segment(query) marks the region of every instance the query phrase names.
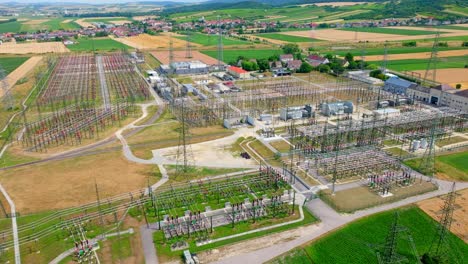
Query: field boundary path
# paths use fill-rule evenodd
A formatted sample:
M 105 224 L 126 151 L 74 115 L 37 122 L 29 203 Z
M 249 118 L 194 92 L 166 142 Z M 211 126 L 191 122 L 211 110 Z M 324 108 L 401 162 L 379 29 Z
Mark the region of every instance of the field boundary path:
M 99 77 L 100 81 L 101 95 L 103 99 L 103 104 L 106 110 L 110 110 L 110 96 L 106 78 L 105 73 L 104 67 L 102 61 L 102 56 L 98 55 L 96 59 L 97 64 L 98 68 Z
M 41 56 L 34 56 L 32 57 L 31 57 L 23 63 L 17 68 L 9 74 L 6 77 L 6 81 L 8 86 L 7 89 L 8 90 L 12 89 L 21 78 L 22 78 L 34 68 L 41 61 L 43 57 Z M 3 97 L 4 90 L 0 90 L 0 98 Z
M 15 262 L 16 264 L 20 264 L 21 263 L 20 250 L 19 245 L 18 228 L 16 220 L 16 210 L 15 205 L 13 201 L 8 194 L 2 185 L 0 183 L 0 190 L 10 206 L 11 216 L 12 226 L 14 245 Z

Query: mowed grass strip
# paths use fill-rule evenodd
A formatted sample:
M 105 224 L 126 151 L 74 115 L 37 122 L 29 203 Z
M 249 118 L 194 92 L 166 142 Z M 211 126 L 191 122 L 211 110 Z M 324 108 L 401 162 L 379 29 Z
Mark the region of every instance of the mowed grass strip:
M 320 40 L 312 38 L 297 36 L 288 35 L 284 34 L 276 33 L 264 33 L 266 34 L 262 34 L 256 35 L 256 36 L 269 39 L 273 39 L 288 42 L 315 42 L 320 41 Z
M 348 264 L 377 263 L 376 249 L 380 249 L 375 247 L 384 243 L 390 226 L 394 219 L 394 214 L 397 210 L 399 214 L 399 220 L 398 224 L 405 227 L 411 235 L 418 253 L 421 255 L 427 252 L 437 232 L 435 221 L 417 207 L 407 207 L 394 210 L 388 211 L 363 218 L 311 243 L 295 249 L 269 262 L 270 263 L 346 263 Z M 455 258 L 468 255 L 468 245 L 450 232 L 446 238 L 450 246 L 449 263 L 456 263 Z M 412 263 L 417 263 L 407 238 L 403 234 L 398 238 L 397 247 L 397 253 L 404 256 Z M 294 259 L 294 262 L 289 262 L 285 260 Z M 301 253 L 296 252 L 303 250 Z M 310 258 L 309 262 L 306 258 Z
M 77 39 L 78 43 L 71 45 L 70 45 L 66 47 L 72 51 L 79 52 L 89 52 L 94 50 L 97 51 L 115 51 L 126 48 L 127 49 L 132 49 L 132 48 L 126 45 L 109 38 L 105 37 L 106 38 L 83 38 Z
M 27 60 L 30 58 L 28 57 L 0 57 L 0 67 L 4 70 L 7 75 L 12 72 L 21 65 Z
M 387 62 L 387 67 L 393 70 L 401 71 L 405 71 L 424 70 L 427 68 L 428 59 L 410 59 L 406 60 L 391 60 Z M 459 68 L 463 68 L 467 63 L 467 56 L 456 56 L 458 57 L 453 57 L 439 58 L 437 64 L 437 69 Z M 380 61 L 374 62 L 378 65 L 382 65 Z
M 431 52 L 433 47 L 390 47 L 387 51 L 388 55 L 395 54 L 407 54 L 412 53 Z M 349 52 L 355 56 L 360 56 L 362 51 L 359 49 L 351 49 L 347 50 L 327 51 L 329 53 L 340 56 L 345 56 Z M 365 56 L 377 55 L 381 55 L 383 56 L 385 52 L 385 48 L 369 48 L 365 50 Z M 466 47 L 438 47 L 438 51 L 461 50 L 466 49 Z
M 279 55 L 283 54 L 283 51 L 278 49 L 279 50 L 273 49 L 263 49 L 258 50 L 252 49 L 250 50 L 224 50 L 224 55 L 223 53 L 224 61 L 227 62 L 235 62 L 239 56 L 242 56 L 246 58 L 253 59 L 266 59 L 272 56 Z M 214 58 L 217 58 L 217 54 L 218 54 L 216 50 L 208 50 L 204 51 L 199 51 L 202 53 Z
M 370 27 L 366 28 L 342 28 L 338 30 L 357 32 L 377 33 L 382 34 L 406 35 L 410 36 L 419 35 L 429 35 L 434 34 L 434 31 L 420 30 L 401 29 L 395 28 L 389 28 L 373 27 Z M 443 34 L 448 32 L 439 32 Z

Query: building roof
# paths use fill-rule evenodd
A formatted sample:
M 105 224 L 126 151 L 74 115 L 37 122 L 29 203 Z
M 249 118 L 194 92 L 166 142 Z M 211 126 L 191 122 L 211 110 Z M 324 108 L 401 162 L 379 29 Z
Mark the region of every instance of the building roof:
M 245 73 L 249 73 L 248 72 L 241 68 L 233 66 L 230 66 L 228 70 L 241 74 Z
M 454 90 L 456 89 L 451 86 L 447 84 L 443 84 L 439 85 L 433 88 L 441 91 L 447 91 Z
M 389 79 L 385 81 L 385 84 L 389 84 L 403 87 L 408 88 L 409 88 L 414 85 L 415 85 L 415 83 L 402 79 L 398 77 L 390 77 Z
M 455 93 L 456 95 L 468 98 L 468 89 L 464 90 L 462 90 Z
M 291 54 L 284 54 L 280 55 L 280 58 L 281 60 L 286 59 L 293 59 L 293 55 Z
M 324 61 L 327 59 L 318 55 L 309 55 L 308 58 L 309 59 L 311 60 Z
M 288 63 L 288 68 L 300 68 L 302 64 L 302 61 L 300 60 L 294 60 L 289 62 Z

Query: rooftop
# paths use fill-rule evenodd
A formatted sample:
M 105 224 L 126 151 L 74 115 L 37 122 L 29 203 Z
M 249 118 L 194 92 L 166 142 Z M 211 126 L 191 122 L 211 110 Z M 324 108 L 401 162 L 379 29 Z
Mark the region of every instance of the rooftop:
M 248 73 L 248 72 L 241 68 L 235 66 L 231 66 L 230 68 L 229 66 L 229 70 L 240 74 L 244 73 Z

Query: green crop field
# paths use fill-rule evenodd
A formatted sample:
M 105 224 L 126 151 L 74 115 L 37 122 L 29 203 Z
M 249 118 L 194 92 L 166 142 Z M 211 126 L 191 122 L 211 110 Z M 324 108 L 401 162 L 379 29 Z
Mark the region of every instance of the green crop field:
M 392 47 L 387 50 L 387 54 L 406 54 L 411 53 L 428 52 L 432 52 L 432 47 Z M 357 57 L 361 55 L 361 49 L 351 49 L 349 50 L 344 50 L 328 51 L 329 53 L 340 56 L 345 56 L 348 52 L 352 54 Z M 365 51 L 365 55 L 369 56 L 374 55 L 382 55 L 386 52 L 384 48 L 366 48 Z M 439 47 L 437 51 L 460 50 L 466 49 L 466 47 Z
M 445 25 L 443 26 L 436 26 L 437 29 L 444 29 L 461 30 L 468 30 L 468 27 L 459 26 L 453 25 Z M 414 26 L 415 29 L 418 29 L 424 27 L 422 26 Z M 426 27 L 428 26 L 423 26 Z
M 465 173 L 468 173 L 468 151 L 464 152 L 458 153 L 457 154 L 445 155 L 437 157 L 437 161 L 438 160 L 443 163 L 447 164 Z
M 62 29 L 65 30 L 69 30 L 80 29 L 80 26 L 73 21 L 65 23 L 62 22 L 67 20 L 68 19 L 60 18 L 54 18 L 56 19 L 52 19 L 42 24 L 47 26 L 49 30 L 58 30 Z
M 264 49 L 266 50 L 257 50 L 251 49 L 253 50 L 224 50 L 224 61 L 228 63 L 236 61 L 239 56 L 244 56 L 245 58 L 254 59 L 266 59 L 270 57 L 271 56 L 283 54 L 282 50 Z M 199 51 L 211 57 L 216 58 L 217 58 L 217 51 L 213 50 L 207 51 Z
M 30 57 L 1 57 L 0 60 L 0 66 L 5 72 L 7 74 L 11 73 L 13 71 L 26 61 Z
M 21 28 L 21 23 L 16 21 L 12 22 L 9 22 L 0 24 L 0 33 L 4 33 L 13 32 L 11 33 L 19 32 Z
M 267 33 L 263 34 L 260 34 L 256 36 L 272 39 L 290 42 L 316 42 L 321 40 L 311 38 L 296 36 L 287 35 L 278 33 Z
M 345 264 L 377 263 L 376 251 L 376 247 L 384 243 L 390 226 L 393 221 L 395 210 L 392 210 L 361 219 L 350 224 L 339 230 L 319 239 L 311 244 L 295 249 L 282 256 L 275 259 L 269 263 L 347 263 Z M 418 254 L 422 255 L 427 252 L 437 232 L 435 221 L 417 207 L 403 208 L 397 209 L 400 216 L 398 224 L 407 228 L 413 239 Z M 468 252 L 468 245 L 451 233 L 447 237 L 450 246 L 449 263 L 453 263 L 456 258 L 467 256 Z M 407 239 L 403 234 L 397 239 L 397 252 L 408 259 L 410 261 L 404 263 L 417 263 Z
M 374 33 L 387 34 L 406 35 L 410 36 L 419 35 L 429 35 L 434 34 L 434 31 L 418 30 L 401 29 L 393 28 L 369 27 L 370 28 L 343 28 L 338 30 L 364 32 Z M 445 33 L 447 32 L 441 32 L 441 34 Z
M 468 151 L 463 151 L 465 152 L 461 152 L 443 155 L 437 156 L 435 162 L 435 167 L 438 175 L 443 174 L 440 176 L 446 177 L 457 180 L 468 181 L 468 166 L 467 162 L 468 158 Z M 420 157 L 415 159 L 410 159 L 403 162 L 408 166 L 415 170 L 419 170 L 419 167 L 421 163 Z
M 88 38 L 81 38 L 77 40 L 79 43 L 67 46 L 71 51 L 83 52 L 87 52 L 95 50 L 96 51 L 111 51 L 120 50 L 124 48 L 131 49 L 133 49 L 132 48 L 125 45 L 109 38 L 96 38 L 92 39 Z
M 407 71 L 420 70 L 425 70 L 427 67 L 428 59 L 409 59 L 407 60 L 391 60 L 387 62 L 387 67 L 393 70 L 400 71 L 404 71 L 409 70 Z M 468 56 L 460 56 L 458 57 L 454 57 L 438 58 L 437 69 L 458 68 L 464 68 L 466 64 L 468 64 Z M 380 60 L 377 64 L 381 64 Z
M 218 41 L 218 36 L 216 35 L 210 35 L 198 33 L 197 33 L 190 35 L 191 42 L 199 44 L 205 46 L 212 46 L 217 45 Z M 244 45 L 251 44 L 250 42 L 226 37 L 223 36 L 223 44 L 224 46 L 237 45 Z M 182 40 L 186 40 L 188 38 L 184 36 L 179 36 L 175 38 L 177 38 Z

